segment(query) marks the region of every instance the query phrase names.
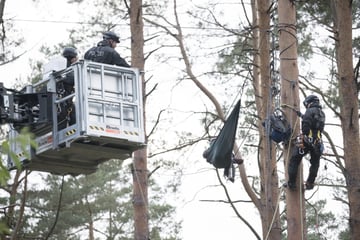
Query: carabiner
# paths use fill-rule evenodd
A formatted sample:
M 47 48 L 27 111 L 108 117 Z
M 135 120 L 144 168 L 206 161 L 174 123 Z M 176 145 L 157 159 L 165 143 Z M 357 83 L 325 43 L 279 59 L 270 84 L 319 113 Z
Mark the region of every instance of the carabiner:
M 299 154 L 303 155 L 304 153 L 304 149 L 303 148 L 299 148 Z

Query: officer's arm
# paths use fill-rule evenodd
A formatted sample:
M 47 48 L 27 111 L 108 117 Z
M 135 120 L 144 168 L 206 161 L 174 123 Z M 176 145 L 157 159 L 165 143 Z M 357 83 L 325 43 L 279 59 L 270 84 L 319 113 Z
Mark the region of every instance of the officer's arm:
M 312 119 L 310 111 L 309 112 L 308 109 L 302 117 L 302 133 L 306 135 L 308 135 L 310 131 L 311 127 L 311 123 Z
M 113 57 L 114 63 L 115 65 L 125 67 L 132 67 L 124 60 L 126 59 L 121 58 L 120 54 L 119 54 L 116 52 L 115 51 Z

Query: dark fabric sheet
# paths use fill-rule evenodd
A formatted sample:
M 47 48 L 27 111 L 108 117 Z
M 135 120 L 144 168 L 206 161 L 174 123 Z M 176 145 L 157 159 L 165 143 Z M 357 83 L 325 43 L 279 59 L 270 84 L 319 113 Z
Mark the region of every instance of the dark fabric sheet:
M 240 100 L 239 100 L 232 111 L 228 118 L 225 122 L 224 125 L 219 134 L 211 143 L 209 148 L 203 153 L 203 157 L 211 164 L 216 168 L 222 168 L 229 169 L 232 164 L 233 148 L 235 141 L 236 132 L 240 108 Z

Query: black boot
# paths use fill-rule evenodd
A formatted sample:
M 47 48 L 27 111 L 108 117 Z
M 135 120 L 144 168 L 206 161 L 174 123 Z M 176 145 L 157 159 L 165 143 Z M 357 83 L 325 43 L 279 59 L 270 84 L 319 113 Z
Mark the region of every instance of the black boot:
M 295 191 L 296 189 L 296 183 L 289 181 L 288 182 L 286 185 L 286 187 L 288 187 L 291 191 Z
M 314 188 L 314 183 L 308 182 L 305 183 L 305 188 L 306 190 L 310 190 Z

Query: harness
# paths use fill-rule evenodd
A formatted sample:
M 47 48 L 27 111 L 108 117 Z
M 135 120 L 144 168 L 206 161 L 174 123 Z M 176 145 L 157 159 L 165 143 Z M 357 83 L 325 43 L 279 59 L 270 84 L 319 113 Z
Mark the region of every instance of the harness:
M 312 119 L 309 134 L 307 135 L 301 134 L 297 136 L 296 141 L 295 143 L 299 150 L 299 154 L 304 154 L 305 150 L 303 149 L 307 148 L 311 148 L 314 149 L 317 147 L 321 148 L 320 149 L 321 154 L 322 153 L 323 149 L 322 135 L 321 134 L 324 129 L 325 121 L 325 115 L 321 108 L 318 108 L 316 112 L 312 114 Z M 302 117 L 304 116 L 303 114 Z
M 64 101 L 59 104 L 57 104 L 58 124 L 59 125 L 58 127 L 63 125 L 68 128 L 70 122 L 71 116 L 70 116 L 73 110 L 73 103 L 71 99 Z M 58 82 L 56 87 L 57 89 L 57 98 L 60 99 L 64 97 L 65 97 L 73 92 L 73 90 L 68 90 L 70 89 L 66 88 L 64 83 L 62 82 Z
M 299 154 L 303 155 L 305 152 L 305 148 L 310 148 L 314 149 L 319 146 L 321 154 L 323 151 L 323 144 L 321 136 L 321 131 L 319 130 L 316 131 L 315 138 L 312 130 L 311 129 L 308 135 L 300 134 L 296 137 L 295 144 L 299 151 Z

